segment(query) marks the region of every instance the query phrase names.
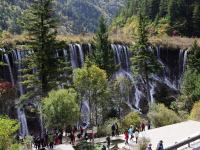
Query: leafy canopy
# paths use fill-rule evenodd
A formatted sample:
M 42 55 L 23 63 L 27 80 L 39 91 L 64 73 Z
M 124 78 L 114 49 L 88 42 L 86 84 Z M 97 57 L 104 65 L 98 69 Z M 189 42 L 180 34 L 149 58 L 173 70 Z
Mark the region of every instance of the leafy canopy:
M 5 150 L 7 150 L 13 143 L 14 139 L 13 137 L 15 133 L 16 135 L 16 131 L 17 132 L 19 128 L 19 124 L 16 120 L 12 120 L 6 117 L 4 117 L 0 116 L 0 149 Z
M 177 123 L 181 121 L 181 120 L 177 114 L 171 110 L 164 106 L 164 104 L 156 104 L 152 105 L 148 114 L 148 117 L 151 121 L 155 128 L 156 127 L 160 127 L 168 125 Z
M 71 89 L 61 89 L 57 91 L 51 91 L 46 98 L 45 97 L 42 103 L 42 111 L 46 126 L 49 128 L 55 128 L 53 127 L 60 128 L 64 127 L 64 125 L 74 125 L 78 119 L 79 117 L 79 108 L 77 102 L 77 94 L 75 90 L 70 88 Z

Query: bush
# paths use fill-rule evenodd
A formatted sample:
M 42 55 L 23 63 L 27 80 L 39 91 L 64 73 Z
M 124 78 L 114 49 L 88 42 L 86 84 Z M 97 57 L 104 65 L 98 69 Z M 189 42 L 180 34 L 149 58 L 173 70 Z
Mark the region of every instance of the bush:
M 99 150 L 100 148 L 100 146 L 96 144 L 86 142 L 85 140 L 84 142 L 78 143 L 75 148 L 75 150 Z
M 17 132 L 19 128 L 19 124 L 16 120 L 12 120 L 6 117 L 1 117 L 0 115 L 0 150 L 8 150 L 12 144 L 13 142 L 14 144 L 14 139 L 13 137 L 16 132 L 17 134 Z
M 79 116 L 79 107 L 76 101 L 77 101 L 77 94 L 75 90 L 70 88 L 71 89 L 62 89 L 55 91 L 53 91 L 49 92 L 48 96 L 43 100 L 42 111 L 43 111 L 43 115 L 45 122 L 47 128 L 61 128 L 65 125 L 72 125 L 78 120 Z
M 200 101 L 198 102 L 196 102 L 193 107 L 190 114 L 190 119 L 198 121 L 200 121 Z
M 8 150 L 19 150 L 20 149 L 20 145 L 18 144 L 11 144 L 13 145 L 9 146 Z M 25 150 L 24 148 L 23 150 Z
M 136 126 L 140 124 L 141 120 L 141 119 L 140 115 L 136 112 L 132 112 L 127 115 L 125 117 L 122 121 L 122 127 L 125 131 L 126 130 L 130 127 L 130 125 Z
M 177 123 L 181 121 L 180 117 L 173 111 L 169 109 L 162 104 L 157 104 L 153 105 L 150 109 L 149 114 L 148 112 L 148 116 L 150 120 L 154 126 L 155 127 L 161 127 L 163 126 L 172 124 Z
M 139 141 L 139 149 L 142 150 L 146 150 L 146 147 L 147 149 L 149 142 L 150 144 L 150 140 L 144 137 L 142 137 Z
M 111 128 L 113 124 L 113 123 L 117 123 L 120 131 L 121 126 L 118 119 L 116 118 L 112 118 L 106 121 L 105 122 L 104 124 L 98 127 L 97 136 L 98 137 L 104 137 L 108 135 L 109 133 L 111 136 Z

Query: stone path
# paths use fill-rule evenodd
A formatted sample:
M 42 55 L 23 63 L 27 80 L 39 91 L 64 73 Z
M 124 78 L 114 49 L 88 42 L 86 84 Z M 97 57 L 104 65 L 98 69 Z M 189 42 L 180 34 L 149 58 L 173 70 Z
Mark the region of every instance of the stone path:
M 73 145 L 67 144 L 64 144 L 60 145 L 53 146 L 55 147 L 52 149 L 45 149 L 48 150 L 73 150 L 75 149 L 71 146 Z M 34 147 L 32 150 L 36 150 Z
M 145 137 L 150 139 L 150 141 L 152 145 L 152 149 L 154 150 L 160 140 L 163 140 L 164 146 L 165 148 L 173 145 L 177 142 L 181 142 L 182 141 L 200 134 L 200 122 L 194 121 L 185 121 L 187 122 L 183 122 L 167 126 L 162 127 L 160 128 L 156 128 L 151 130 L 147 130 L 139 134 L 139 138 Z M 129 145 L 125 145 L 123 141 L 124 139 L 124 135 L 120 135 L 119 137 L 112 137 L 111 140 L 122 140 L 122 141 L 119 145 L 118 143 L 119 148 L 121 148 L 125 147 L 132 150 L 132 149 L 136 150 L 138 149 L 138 145 L 134 142 L 136 141 L 130 142 L 129 141 Z M 189 149 L 187 145 L 181 148 L 178 149 L 181 150 L 200 150 L 200 140 L 191 143 L 191 147 Z M 95 139 L 95 143 L 106 143 L 106 138 L 98 138 L 100 139 Z
M 160 140 L 163 140 L 164 146 L 165 148 L 171 146 L 177 142 L 180 142 L 188 138 L 189 136 L 190 138 L 192 137 L 200 134 L 200 122 L 194 121 L 187 121 L 185 122 L 179 123 L 150 130 L 147 130 L 139 134 L 139 138 L 145 137 L 150 139 L 150 141 L 152 145 L 152 149 L 155 150 L 157 145 Z M 138 150 L 138 144 L 135 143 L 135 141 L 129 141 L 129 145 L 125 145 L 124 140 L 124 135 L 119 135 L 121 136 L 111 137 L 111 141 L 116 141 L 117 144 L 118 142 L 118 147 L 121 148 L 125 148 L 129 150 Z M 179 150 L 200 150 L 200 140 L 194 141 L 196 142 L 191 143 L 191 147 L 189 149 L 186 144 L 186 146 L 178 149 Z M 72 146 L 68 144 L 62 144 L 64 145 L 54 146 L 56 147 L 52 150 L 74 150 Z M 96 143 L 101 143 L 106 145 L 106 139 L 105 137 L 103 138 L 98 138 L 93 141 Z

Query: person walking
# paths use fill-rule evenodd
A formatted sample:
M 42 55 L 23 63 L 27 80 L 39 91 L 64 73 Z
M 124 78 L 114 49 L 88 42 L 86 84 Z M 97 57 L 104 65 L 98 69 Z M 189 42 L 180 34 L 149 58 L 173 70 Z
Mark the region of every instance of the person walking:
M 107 147 L 109 150 L 110 146 L 110 141 L 111 143 L 110 135 L 108 135 L 106 139 L 107 143 Z
M 164 141 L 160 140 L 157 146 L 156 150 L 164 150 L 163 142 Z
M 86 141 L 87 143 L 88 138 L 88 134 L 86 129 L 84 136 L 84 138 Z
M 70 135 L 71 144 L 74 145 L 75 143 L 75 135 L 73 131 L 72 131 Z
M 106 146 L 104 144 L 101 150 L 106 150 Z
M 134 135 L 133 134 L 134 128 L 133 130 L 133 125 L 131 125 L 128 131 L 128 132 L 130 136 L 130 141 L 133 141 Z
M 41 144 L 40 140 L 41 142 L 40 137 L 39 135 L 36 139 L 36 149 L 38 149 L 39 150 L 41 146 Z
M 141 127 L 141 131 L 145 131 L 145 125 L 143 121 L 140 126 Z
M 49 145 L 50 149 L 53 149 L 54 143 L 54 135 L 51 133 L 48 137 Z
M 112 136 L 115 136 L 115 132 L 116 128 L 114 123 L 111 128 L 112 132 Z
M 115 132 L 116 136 L 119 136 L 119 127 L 117 123 L 115 123 Z
M 127 129 L 124 133 L 125 139 L 125 145 L 128 144 L 129 135 Z
M 84 131 L 81 125 L 80 127 L 80 131 L 81 137 L 83 135 L 83 131 Z
M 151 123 L 149 119 L 147 125 L 149 131 L 151 128 Z
M 139 131 L 137 129 L 135 132 L 136 144 L 138 143 L 139 133 Z
M 63 132 L 61 130 L 58 135 L 59 143 L 60 144 L 62 144 Z

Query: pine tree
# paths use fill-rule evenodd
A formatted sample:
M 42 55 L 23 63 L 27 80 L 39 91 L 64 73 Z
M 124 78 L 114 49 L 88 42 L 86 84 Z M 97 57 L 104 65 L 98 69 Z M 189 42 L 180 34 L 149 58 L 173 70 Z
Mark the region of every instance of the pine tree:
M 147 112 L 148 108 L 148 102 L 152 101 L 151 100 L 150 93 L 150 83 L 149 78 L 150 80 L 150 75 L 159 71 L 160 69 L 160 65 L 157 60 L 154 54 L 149 48 L 150 45 L 148 41 L 148 36 L 147 23 L 146 19 L 143 14 L 140 13 L 139 18 L 138 36 L 138 40 L 136 44 L 132 46 L 133 54 L 133 55 L 131 59 L 132 63 L 132 71 L 134 75 L 139 76 L 137 75 L 141 76 L 142 80 L 145 85 L 146 94 L 147 102 L 146 110 L 143 111 L 146 112 Z
M 56 40 L 57 31 L 56 30 L 57 26 L 56 22 L 57 22 L 54 11 L 53 7 L 54 3 L 53 0 L 34 0 L 30 8 L 24 13 L 23 24 L 24 29 L 28 32 L 30 38 L 27 45 L 31 51 L 29 51 L 24 59 L 23 58 L 24 69 L 22 69 L 23 83 L 27 89 L 27 93 L 21 99 L 37 98 L 36 97 L 46 96 L 48 92 L 62 84 L 59 81 L 64 78 L 66 74 L 64 76 L 63 68 L 64 70 L 63 58 L 59 58 L 57 54 L 57 50 L 59 49 L 60 44 Z
M 114 52 L 111 48 L 111 46 L 108 37 L 108 30 L 105 21 L 103 17 L 101 17 L 100 20 L 98 30 L 96 34 L 96 36 L 94 40 L 95 44 L 94 57 L 93 59 L 97 66 L 98 66 L 102 69 L 106 70 L 107 73 L 109 77 L 115 72 L 117 68 L 115 64 L 114 53 Z
M 200 4 L 198 3 L 197 2 L 194 8 L 193 15 L 192 20 L 193 18 L 193 29 L 194 35 L 198 36 L 199 38 L 200 36 Z
M 198 45 L 197 41 L 194 41 L 194 42 L 191 49 L 190 50 L 188 56 L 187 64 L 187 68 L 193 71 L 195 71 L 200 74 L 200 47 Z

